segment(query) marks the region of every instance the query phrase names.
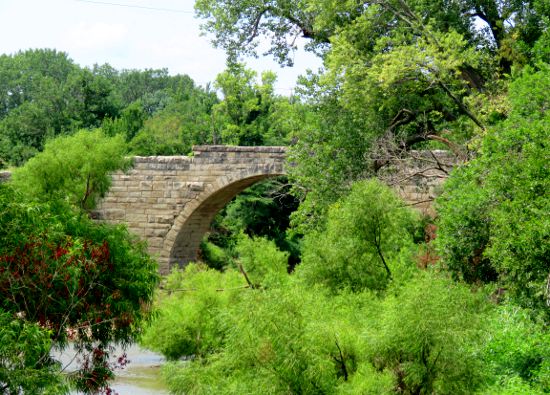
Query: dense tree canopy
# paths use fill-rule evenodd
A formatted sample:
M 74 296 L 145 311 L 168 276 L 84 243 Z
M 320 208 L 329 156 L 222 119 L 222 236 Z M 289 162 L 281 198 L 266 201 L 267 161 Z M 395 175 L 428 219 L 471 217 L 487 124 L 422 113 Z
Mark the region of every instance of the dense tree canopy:
M 364 40 L 365 48 L 372 47 L 378 38 L 387 34 L 390 27 L 405 26 L 415 28 L 417 23 L 425 24 L 432 20 L 435 28 L 442 31 L 455 30 L 470 42 L 481 45 L 497 54 L 503 67 L 508 68 L 514 61 L 526 61 L 530 56 L 529 51 L 541 36 L 548 39 L 544 30 L 550 12 L 545 1 L 511 1 L 481 0 L 449 2 L 444 0 L 428 2 L 411 0 L 376 1 L 360 1 L 352 0 L 336 2 L 330 0 L 289 2 L 285 0 L 267 1 L 262 0 L 246 1 L 240 0 L 232 1 L 197 0 L 195 6 L 198 16 L 205 19 L 204 30 L 214 34 L 214 44 L 226 50 L 231 57 L 255 52 L 261 37 L 271 38 L 271 46 L 268 51 L 283 63 L 290 63 L 289 52 L 296 48 L 296 38 L 303 37 L 311 40 L 307 47 L 319 50 L 337 45 L 334 40 L 339 34 L 356 26 L 362 20 L 376 17 L 371 36 L 356 35 L 357 39 Z
M 228 52 L 227 69 L 210 85 L 198 88 L 188 76 L 171 76 L 167 70 L 117 70 L 108 65 L 81 68 L 60 51 L 36 50 L 0 56 L 0 167 L 17 166 L 10 184 L 0 187 L 0 392 L 60 393 L 69 391 L 68 382 L 89 394 L 105 388 L 113 373 L 107 359 L 111 344 L 136 341 L 166 356 L 165 378 L 173 394 L 318 394 L 542 394 L 550 392 L 550 352 L 549 179 L 550 6 L 546 0 L 372 0 L 196 0 L 196 11 L 215 44 Z M 289 145 L 288 176 L 256 184 L 229 203 L 215 219 L 201 246 L 200 261 L 172 271 L 157 291 L 157 302 L 150 305 L 158 279 L 154 262 L 125 228 L 94 224 L 86 214 L 109 187 L 108 172 L 128 166 L 124 155 L 179 155 L 191 153 L 194 144 Z M 258 75 L 239 62 L 242 55 L 256 54 L 268 38 L 268 53 L 287 66 L 300 37 L 325 62 L 323 68 L 300 77 L 296 95 L 287 98 L 274 94 L 275 73 Z M 405 185 L 414 177 L 425 183 L 432 169 L 441 169 L 441 194 L 433 207 L 435 218 L 419 216 L 384 183 Z M 64 347 L 72 339 L 84 362 L 68 381 L 49 354 L 51 347 Z M 420 149 L 425 167 L 392 179 Z M 443 148 L 456 164 L 453 169 L 425 158 Z
M 550 186 L 549 152 L 550 134 L 549 98 L 547 93 L 550 89 L 549 67 L 545 65 L 540 71 L 525 70 L 521 77 L 510 85 L 511 112 L 507 120 L 490 129 L 481 144 L 479 156 L 455 171 L 446 184 L 438 205 L 440 215 L 439 250 L 452 272 L 469 282 L 496 280 L 524 305 L 537 308 L 547 313 L 549 297 L 547 288 L 550 283 L 549 249 L 550 226 L 548 212 L 550 205 L 548 193 Z
M 549 60 L 547 52 L 550 10 L 544 1 L 390 1 L 271 1 L 234 1 L 220 2 L 205 0 L 196 2 L 197 14 L 204 19 L 204 29 L 214 35 L 214 44 L 227 49 L 230 59 L 255 51 L 260 38 L 272 39 L 269 51 L 283 63 L 287 62 L 298 35 L 310 39 L 307 47 L 318 52 L 324 61 L 324 71 L 302 78 L 301 95 L 312 111 L 294 137 L 296 142 L 291 155 L 297 165 L 291 169 L 293 179 L 304 193 L 305 202 L 295 216 L 296 224 L 316 224 L 333 200 L 348 189 L 350 182 L 375 173 L 392 159 L 399 158 L 411 149 L 444 147 L 456 153 L 459 159 L 464 159 L 471 148 L 468 141 L 508 114 L 503 99 L 512 69 Z

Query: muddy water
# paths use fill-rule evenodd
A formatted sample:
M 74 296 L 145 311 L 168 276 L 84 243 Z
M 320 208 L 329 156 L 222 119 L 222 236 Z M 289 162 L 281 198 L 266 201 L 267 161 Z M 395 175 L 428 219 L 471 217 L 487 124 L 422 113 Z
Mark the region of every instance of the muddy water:
M 116 378 L 110 387 L 119 395 L 167 395 L 169 393 L 162 379 L 160 372 L 161 366 L 164 362 L 163 357 L 152 352 L 142 349 L 135 344 L 126 350 L 127 358 L 129 362 L 125 368 L 116 371 Z M 74 353 L 70 348 L 61 353 L 55 353 L 55 357 L 59 358 L 68 371 L 75 368 L 74 360 L 71 364 Z M 124 352 L 118 349 L 111 355 L 120 355 Z
M 153 395 L 168 394 L 168 391 L 162 380 L 160 373 L 160 369 L 164 359 L 159 355 L 146 350 L 141 349 L 137 346 L 133 346 L 126 351 L 127 357 L 130 362 L 123 370 L 117 371 L 116 378 L 111 387 L 120 395 Z

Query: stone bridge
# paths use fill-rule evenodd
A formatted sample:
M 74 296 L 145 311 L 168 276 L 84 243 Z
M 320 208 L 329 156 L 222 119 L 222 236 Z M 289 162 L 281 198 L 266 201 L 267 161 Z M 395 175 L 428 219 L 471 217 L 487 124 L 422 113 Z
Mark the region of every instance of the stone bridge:
M 174 264 L 183 264 L 196 259 L 203 236 L 207 232 L 214 217 L 233 197 L 260 180 L 284 174 L 286 147 L 194 146 L 194 156 L 166 156 L 134 157 L 134 167 L 126 173 L 118 172 L 112 175 L 112 186 L 93 214 L 94 218 L 113 223 L 125 223 L 130 231 L 147 241 L 150 253 L 158 259 L 161 273 L 167 273 Z
M 208 230 L 215 215 L 235 196 L 253 184 L 264 179 L 285 174 L 285 147 L 194 146 L 194 156 L 166 156 L 134 157 L 134 166 L 128 173 L 118 172 L 112 175 L 112 185 L 108 193 L 92 214 L 94 218 L 112 223 L 125 223 L 130 231 L 147 241 L 150 253 L 158 259 L 161 273 L 167 273 L 174 264 L 181 265 L 196 259 L 202 238 Z M 436 193 L 438 186 L 453 162 L 453 158 L 444 151 L 412 152 L 412 160 L 400 161 L 394 166 L 386 167 L 386 173 L 392 177 L 380 176 L 384 181 L 393 186 L 409 204 L 426 209 Z
M 113 223 L 125 223 L 130 231 L 147 241 L 150 253 L 158 259 L 161 273 L 167 273 L 174 264 L 182 265 L 197 258 L 200 244 L 214 217 L 232 198 L 253 184 L 264 179 L 285 174 L 285 161 L 286 147 L 195 146 L 193 156 L 166 156 L 134 157 L 134 166 L 130 171 L 113 173 L 111 189 L 92 213 L 92 217 L 98 220 Z M 395 189 L 408 204 L 426 212 L 431 212 L 431 202 L 437 194 L 441 183 L 447 176 L 449 170 L 458 162 L 458 157 L 446 151 L 410 151 L 407 157 L 394 160 L 377 176 Z M 0 171 L 0 182 L 8 181 L 11 175 L 10 171 Z

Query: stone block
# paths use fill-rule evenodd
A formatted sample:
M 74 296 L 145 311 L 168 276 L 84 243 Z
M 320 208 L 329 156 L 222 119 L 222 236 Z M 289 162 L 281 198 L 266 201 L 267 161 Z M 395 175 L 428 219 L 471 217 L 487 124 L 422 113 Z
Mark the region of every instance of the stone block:
M 203 191 L 204 189 L 204 182 L 195 181 L 193 182 L 189 182 L 187 183 L 187 187 L 192 191 Z
M 142 181 L 139 183 L 139 187 L 142 191 L 145 190 L 151 190 L 153 186 L 153 182 L 151 181 Z
M 148 215 L 148 226 L 165 228 L 170 226 L 174 221 L 174 216 L 172 215 L 161 215 L 157 214 L 155 215 Z
M 142 223 L 147 222 L 147 215 L 143 213 L 126 213 L 125 220 L 131 223 Z
M 171 188 L 171 189 L 175 190 L 179 190 L 185 187 L 186 187 L 187 183 L 183 181 L 173 181 Z
M 159 237 L 151 236 L 147 238 L 147 240 L 148 246 L 151 248 L 161 248 L 163 247 L 164 239 L 163 237 Z

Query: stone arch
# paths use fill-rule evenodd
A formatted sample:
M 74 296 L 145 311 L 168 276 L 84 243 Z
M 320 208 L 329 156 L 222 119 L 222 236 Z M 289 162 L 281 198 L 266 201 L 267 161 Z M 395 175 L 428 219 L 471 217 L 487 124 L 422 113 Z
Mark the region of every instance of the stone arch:
M 193 201 L 188 203 L 176 218 L 172 227 L 166 236 L 160 257 L 165 271 L 176 264 L 181 266 L 191 261 L 196 260 L 201 241 L 204 235 L 208 230 L 215 215 L 237 195 L 245 189 L 262 180 L 285 174 L 279 166 L 268 165 L 257 166 L 252 170 L 245 170 L 222 177 L 206 187 Z

